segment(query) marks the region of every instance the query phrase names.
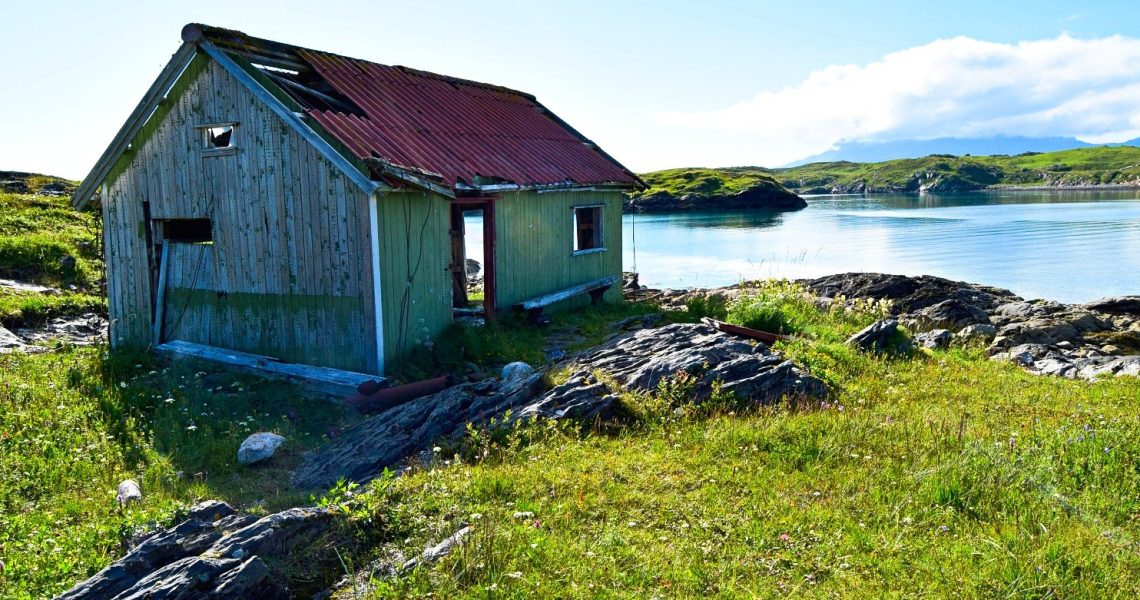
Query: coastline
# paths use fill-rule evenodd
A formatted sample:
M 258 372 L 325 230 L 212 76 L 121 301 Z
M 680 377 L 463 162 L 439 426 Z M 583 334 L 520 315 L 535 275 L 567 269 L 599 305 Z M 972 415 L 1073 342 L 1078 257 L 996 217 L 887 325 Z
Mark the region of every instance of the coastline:
M 879 273 L 850 272 L 792 281 L 819 306 L 850 308 L 866 302 L 881 303 L 888 307 L 886 320 L 906 328 L 917 346 L 944 349 L 953 345 L 985 347 L 985 354 L 993 360 L 1011 361 L 1034 374 L 1093 380 L 1105 376 L 1140 376 L 1140 295 L 1104 297 L 1082 303 L 1068 304 L 1046 299 L 1026 299 L 1006 289 L 928 275 L 910 276 Z M 765 282 L 747 281 L 719 288 L 655 289 L 640 286 L 636 273 L 625 273 L 623 288 L 628 300 L 656 303 L 666 310 L 689 310 L 693 306 L 728 306 L 739 299 L 764 293 Z

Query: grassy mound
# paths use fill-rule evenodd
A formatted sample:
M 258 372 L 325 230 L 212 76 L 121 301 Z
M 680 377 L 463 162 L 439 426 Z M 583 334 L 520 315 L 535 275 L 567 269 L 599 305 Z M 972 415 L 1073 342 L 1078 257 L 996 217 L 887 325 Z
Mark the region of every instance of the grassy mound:
M 0 287 L 0 325 L 11 328 L 37 325 L 55 316 L 72 316 L 88 312 L 106 312 L 100 289 L 103 267 L 101 252 L 101 233 L 98 215 L 93 212 L 76 212 L 71 207 L 67 195 L 74 187 L 74 183 L 48 176 L 0 172 L 0 278 L 60 288 L 62 293 L 48 295 Z M 18 189 L 22 192 L 1 191 Z
M 721 195 L 730 195 L 761 185 L 780 187 L 779 183 L 773 178 L 769 170 L 757 167 L 736 167 L 722 169 L 700 168 L 679 168 L 653 172 L 640 176 L 651 187 L 633 196 L 649 196 L 662 191 L 678 197 L 686 195 L 702 196 Z

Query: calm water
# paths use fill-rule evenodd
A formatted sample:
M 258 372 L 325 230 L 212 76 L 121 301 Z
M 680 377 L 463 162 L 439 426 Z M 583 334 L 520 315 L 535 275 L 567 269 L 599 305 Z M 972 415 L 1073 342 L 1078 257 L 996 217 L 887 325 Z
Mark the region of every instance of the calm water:
M 1024 297 L 1079 302 L 1107 295 L 1140 294 L 1140 191 L 1116 192 L 1010 192 L 925 196 L 909 195 L 835 196 L 808 197 L 809 207 L 793 213 L 727 212 L 623 216 L 624 269 L 639 271 L 642 284 L 658 287 L 709 287 L 731 284 L 744 279 L 775 277 L 799 278 L 851 271 L 873 271 L 913 275 L 928 274 L 1007 288 Z M 481 228 L 478 216 L 467 216 L 467 256 L 481 260 Z
M 642 284 L 658 287 L 704 287 L 730 284 L 745 278 L 782 277 L 811 277 L 847 271 L 875 271 L 913 275 L 928 274 L 1008 288 L 1021 296 L 1075 302 L 1108 295 L 1140 294 L 1140 192 L 1025 192 L 979 193 L 934 196 L 894 195 L 808 197 L 807 209 L 792 213 L 734 212 L 624 216 L 624 269 L 639 271 Z

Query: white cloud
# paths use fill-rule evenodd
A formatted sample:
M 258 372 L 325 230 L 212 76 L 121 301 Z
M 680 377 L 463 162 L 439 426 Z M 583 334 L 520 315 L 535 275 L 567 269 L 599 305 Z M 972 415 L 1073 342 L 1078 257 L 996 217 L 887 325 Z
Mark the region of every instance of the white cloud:
M 758 147 L 756 153 L 773 162 L 782 162 L 829 149 L 843 141 L 881 141 L 946 137 L 1025 136 L 1071 136 L 1095 143 L 1126 140 L 1140 133 L 1140 39 L 1114 36 L 1097 39 L 1077 39 L 1064 34 L 1054 39 L 1006 44 L 986 42 L 964 37 L 945 39 L 892 53 L 869 65 L 834 65 L 811 73 L 800 83 L 716 110 L 660 113 L 654 117 L 662 123 L 731 132 Z

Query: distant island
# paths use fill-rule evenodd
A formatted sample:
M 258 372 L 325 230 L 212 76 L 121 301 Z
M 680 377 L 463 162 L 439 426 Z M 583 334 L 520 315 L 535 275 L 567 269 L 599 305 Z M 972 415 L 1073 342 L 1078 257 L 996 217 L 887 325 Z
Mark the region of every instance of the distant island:
M 632 212 L 709 209 L 746 209 L 795 210 L 807 205 L 798 195 L 813 194 L 963 192 L 990 189 L 1079 189 L 1140 188 L 1140 148 L 1132 146 L 1101 146 L 1042 153 L 1030 152 L 1015 155 L 961 156 L 941 154 L 868 163 L 822 162 L 783 168 L 746 167 L 669 169 L 642 174 L 642 179 L 651 187 L 628 198 L 625 207 Z

